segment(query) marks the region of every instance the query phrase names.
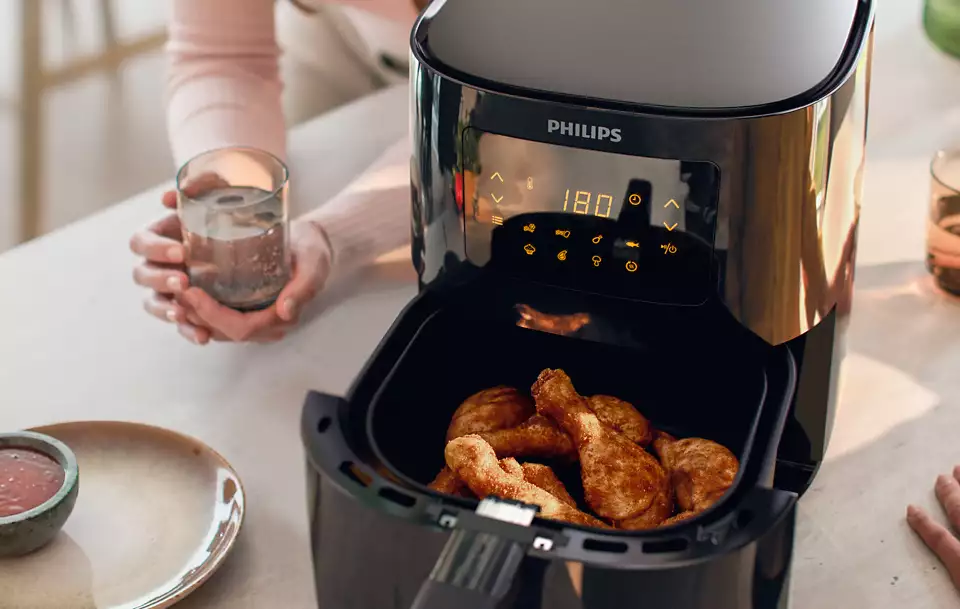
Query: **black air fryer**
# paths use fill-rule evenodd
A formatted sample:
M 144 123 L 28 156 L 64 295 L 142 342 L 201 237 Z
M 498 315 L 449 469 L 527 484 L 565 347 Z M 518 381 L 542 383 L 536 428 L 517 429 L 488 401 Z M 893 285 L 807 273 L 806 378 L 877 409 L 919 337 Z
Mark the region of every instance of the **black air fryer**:
M 837 381 L 851 296 L 864 152 L 874 8 L 872 0 L 592 0 L 450 0 L 434 2 L 417 21 L 411 41 L 412 252 L 421 292 L 403 311 L 344 398 L 310 393 L 303 412 L 315 575 L 320 609 L 450 608 L 597 609 L 750 609 L 786 607 L 797 500 L 809 486 L 823 458 L 835 414 Z M 484 388 L 508 384 L 526 392 L 545 368 L 563 368 L 582 395 L 610 394 L 631 402 L 662 431 L 717 440 L 741 460 L 737 478 L 723 499 L 698 516 L 673 526 L 638 532 L 579 527 L 536 517 L 537 508 L 494 497 L 479 501 L 434 493 L 426 486 L 444 465 L 445 432 L 453 412 L 466 397 Z

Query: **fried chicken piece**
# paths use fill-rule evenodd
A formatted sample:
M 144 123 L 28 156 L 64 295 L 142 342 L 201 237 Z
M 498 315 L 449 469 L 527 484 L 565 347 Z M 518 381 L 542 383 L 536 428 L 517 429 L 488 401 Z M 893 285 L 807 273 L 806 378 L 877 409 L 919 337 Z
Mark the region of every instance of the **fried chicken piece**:
M 532 389 L 538 412 L 554 420 L 571 437 L 579 452 L 582 479 L 587 503 L 598 516 L 616 522 L 620 528 L 643 529 L 656 527 L 673 513 L 672 494 L 667 474 L 654 457 L 620 433 L 602 423 L 588 406 L 585 399 L 577 393 L 569 377 L 561 370 L 543 370 Z
M 447 441 L 465 435 L 517 427 L 536 413 L 531 399 L 511 387 L 499 386 L 478 392 L 468 397 L 457 409 L 453 415 L 447 431 Z
M 632 441 L 645 448 L 653 441 L 653 429 L 649 422 L 632 404 L 615 397 L 603 395 L 595 395 L 587 398 L 587 405 L 594 413 L 601 422 L 619 432 Z
M 475 496 L 466 485 L 459 479 L 449 467 L 444 467 L 438 474 L 434 480 L 427 487 L 437 492 L 465 498 L 475 498 Z
M 510 457 L 544 459 L 563 459 L 571 461 L 577 459 L 577 450 L 569 436 L 553 420 L 535 414 L 519 425 L 487 431 L 483 430 L 474 431 L 491 445 L 499 458 Z M 653 433 L 646 418 L 642 415 L 628 402 L 609 396 L 594 396 L 588 400 L 587 406 L 593 410 L 602 423 L 623 433 L 633 441 L 645 446 L 650 443 Z
M 466 498 L 476 499 L 476 497 L 462 480 L 459 479 L 449 467 L 445 466 L 428 486 L 432 490 L 438 492 L 461 497 Z M 500 459 L 500 465 L 505 472 L 522 477 L 525 473 L 523 468 L 514 458 Z
M 483 498 L 491 495 L 504 499 L 540 506 L 539 517 L 586 526 L 609 528 L 605 523 L 564 503 L 548 492 L 528 482 L 521 476 L 505 471 L 498 461 L 494 449 L 478 435 L 469 435 L 454 439 L 445 447 L 445 458 L 448 466 L 478 497 Z
M 737 459 L 729 449 L 715 442 L 701 438 L 687 438 L 679 440 L 663 432 L 658 432 L 653 446 L 669 475 L 676 494 L 676 502 L 681 510 L 699 513 L 705 510 L 719 500 L 732 485 L 738 472 L 739 464 Z
M 674 525 L 686 520 L 693 518 L 699 514 L 699 512 L 689 511 L 685 511 L 687 512 L 682 512 L 674 516 L 663 521 L 659 526 L 661 527 L 665 527 Z
M 524 470 L 520 463 L 515 458 L 510 457 L 508 458 L 500 459 L 499 463 L 503 471 L 514 476 L 524 477 Z
M 539 463 L 526 462 L 521 465 L 516 459 L 509 457 L 500 460 L 501 469 L 512 475 L 521 477 L 526 481 L 546 491 L 567 505 L 576 508 L 576 502 L 570 495 L 565 486 L 550 467 Z
M 655 494 L 653 501 L 648 509 L 637 516 L 620 521 L 616 523 L 617 527 L 624 530 L 650 530 L 660 527 L 665 520 L 674 513 L 674 497 L 669 485 L 669 476 L 664 476 L 665 486 Z
M 492 445 L 499 458 L 505 457 L 576 460 L 577 450 L 571 438 L 552 419 L 539 415 L 534 415 L 518 426 L 486 432 L 482 431 L 475 432 Z M 624 434 L 631 440 L 645 446 L 652 440 L 652 429 L 647 420 L 629 403 L 610 396 L 595 396 L 588 399 L 587 405 L 602 423 Z
M 537 463 L 527 462 L 522 464 L 521 471 L 523 478 L 528 482 L 546 491 L 564 503 L 572 507 L 576 507 L 576 502 L 570 495 L 563 483 L 556 475 L 554 471 L 548 466 Z
M 576 458 L 577 452 L 570 437 L 551 420 L 540 415 L 534 415 L 518 426 L 494 431 L 477 433 L 493 447 L 498 457 L 537 458 L 558 458 L 572 460 Z

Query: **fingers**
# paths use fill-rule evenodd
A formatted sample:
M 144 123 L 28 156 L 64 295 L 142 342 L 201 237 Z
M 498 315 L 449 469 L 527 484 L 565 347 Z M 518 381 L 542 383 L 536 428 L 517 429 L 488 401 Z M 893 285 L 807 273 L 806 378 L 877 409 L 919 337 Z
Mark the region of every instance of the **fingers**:
M 178 333 L 191 342 L 198 345 L 207 345 L 210 341 L 227 342 L 242 340 L 258 343 L 273 343 L 281 340 L 286 337 L 287 326 L 283 325 L 270 326 L 259 329 L 242 338 L 235 338 L 219 330 L 214 330 L 206 326 L 204 321 L 199 314 L 175 298 L 162 294 L 154 293 L 144 301 L 144 309 L 151 315 L 161 320 L 176 324 Z M 244 314 L 230 311 L 239 315 Z
M 164 218 L 139 231 L 131 238 L 130 247 L 132 252 L 152 262 L 168 264 L 181 264 L 184 260 L 184 249 L 182 244 L 179 240 L 180 225 L 179 218 L 175 215 L 169 215 Z
M 183 299 L 197 316 L 203 325 L 233 341 L 245 341 L 255 339 L 266 330 L 282 323 L 276 313 L 276 307 L 271 307 L 265 310 L 251 313 L 242 313 L 221 305 L 199 288 L 189 288 L 183 295 Z
M 912 529 L 916 532 L 930 549 L 940 560 L 946 568 L 956 586 L 960 587 L 960 542 L 944 527 L 937 523 L 923 510 L 915 506 L 909 506 L 907 512 L 907 520 Z
M 178 303 L 171 299 L 160 294 L 154 294 L 144 300 L 144 309 L 151 315 L 161 320 L 176 323 L 188 323 L 186 310 Z
M 185 311 L 187 323 L 197 326 L 202 326 L 203 322 L 196 313 L 189 305 L 186 301 L 182 292 L 172 295 L 172 297 Z M 211 339 L 216 340 L 216 336 L 212 336 Z
M 159 294 L 155 294 L 144 301 L 144 307 L 147 312 L 156 318 L 176 324 L 178 332 L 185 338 L 194 344 L 201 345 L 207 344 L 211 338 L 211 332 L 207 329 L 191 323 L 187 321 L 187 311 L 181 304 L 170 298 Z
M 211 341 L 222 342 L 232 342 L 228 337 L 218 332 L 214 332 L 207 328 L 188 323 L 178 323 L 177 326 L 178 333 L 192 343 L 202 346 L 207 344 Z M 277 342 L 285 338 L 286 332 L 279 329 L 270 329 L 260 333 L 248 341 L 250 342 L 266 344 Z
M 212 172 L 207 172 L 194 177 L 189 178 L 185 185 L 181 185 L 181 191 L 188 197 L 196 197 L 214 189 L 228 187 L 229 183 L 216 173 Z
M 295 239 L 292 255 L 293 276 L 277 298 L 278 316 L 286 322 L 294 322 L 303 306 L 315 297 L 318 290 L 322 288 L 329 272 L 331 255 L 329 243 L 322 229 L 308 221 L 293 225 L 293 231 L 299 234 Z
M 935 493 L 951 524 L 956 530 L 960 530 L 960 483 L 957 479 L 957 475 L 960 474 L 960 468 L 955 468 L 952 476 L 943 475 L 939 476 L 935 485 Z
M 279 328 L 270 328 L 259 333 L 251 339 L 251 342 L 266 344 L 278 342 L 285 338 L 286 334 L 286 330 Z
M 319 286 L 322 282 L 323 265 L 319 256 L 303 256 L 295 256 L 293 263 L 293 277 L 283 289 L 277 299 L 277 308 L 279 317 L 286 322 L 291 322 L 295 321 L 302 305 L 308 302 L 314 298 Z
M 192 343 L 202 346 L 207 344 L 211 339 L 211 333 L 209 329 L 192 325 L 188 323 L 178 323 L 177 327 L 178 333 Z
M 175 191 L 167 191 L 161 196 L 161 201 L 164 206 L 169 209 L 177 209 L 177 195 Z
M 185 273 L 179 270 L 147 263 L 134 267 L 133 277 L 136 284 L 154 291 L 160 294 L 179 294 L 188 287 L 188 279 Z

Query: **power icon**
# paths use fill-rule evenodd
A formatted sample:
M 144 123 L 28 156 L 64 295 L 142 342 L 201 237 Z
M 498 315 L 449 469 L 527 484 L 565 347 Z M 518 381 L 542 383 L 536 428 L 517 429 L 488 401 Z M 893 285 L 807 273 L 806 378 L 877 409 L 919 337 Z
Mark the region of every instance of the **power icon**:
M 637 271 L 638 267 L 637 263 L 633 261 L 630 261 L 626 262 L 625 267 L 627 271 L 632 273 L 636 271 Z

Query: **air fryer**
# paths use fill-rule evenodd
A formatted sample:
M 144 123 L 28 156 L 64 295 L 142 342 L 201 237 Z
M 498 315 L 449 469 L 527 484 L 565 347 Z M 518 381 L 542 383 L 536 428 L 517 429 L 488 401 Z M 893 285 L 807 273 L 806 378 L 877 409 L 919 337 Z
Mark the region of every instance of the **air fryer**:
M 795 508 L 821 463 L 833 421 L 855 252 L 873 16 L 871 2 L 728 0 L 706 6 L 692 0 L 588 4 L 573 1 L 472 3 L 449 0 L 432 4 L 418 20 L 411 42 L 412 252 L 421 292 L 401 313 L 344 398 L 311 391 L 303 411 L 313 555 L 319 607 L 528 608 L 773 609 L 787 604 Z M 526 392 L 545 368 L 563 368 L 581 395 L 612 394 L 632 403 L 659 429 L 681 437 L 705 437 L 727 446 L 741 461 L 736 481 L 720 501 L 695 518 L 646 532 L 586 528 L 537 517 L 537 508 L 494 496 L 479 501 L 435 493 L 427 486 L 444 464 L 445 435 L 452 413 L 467 396 L 486 388 L 505 384 Z M 549 462 L 580 505 L 584 505 L 578 465 Z M 651 86 L 623 81 L 627 64 Z M 674 57 L 664 41 L 679 34 Z M 745 30 L 751 16 L 767 30 Z M 804 19 L 822 29 L 804 31 Z

